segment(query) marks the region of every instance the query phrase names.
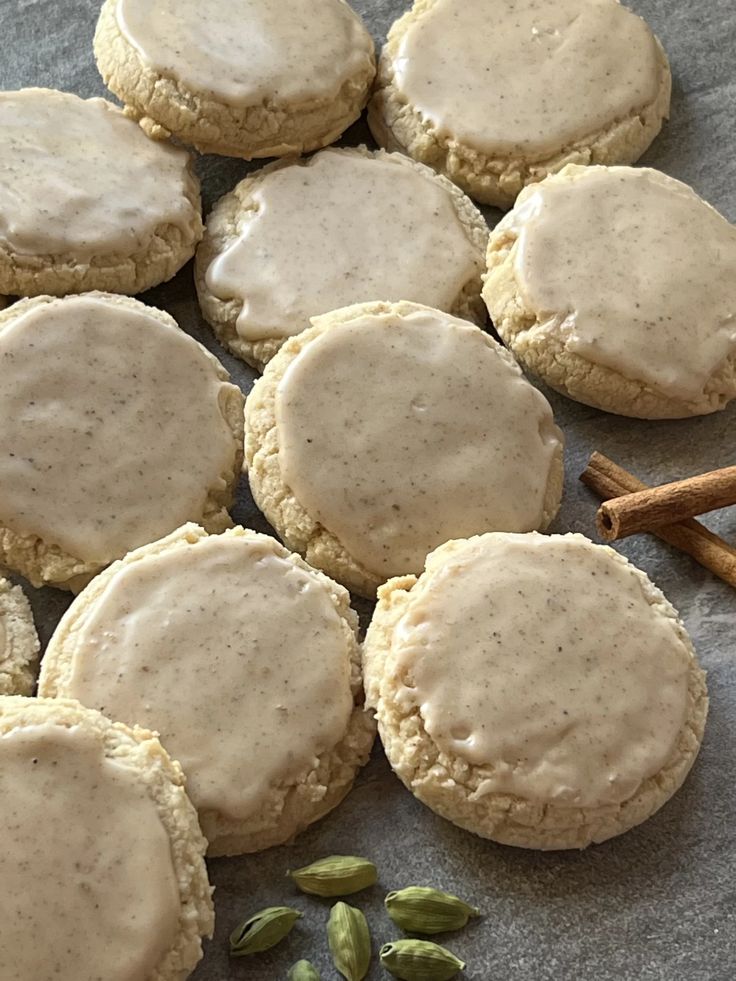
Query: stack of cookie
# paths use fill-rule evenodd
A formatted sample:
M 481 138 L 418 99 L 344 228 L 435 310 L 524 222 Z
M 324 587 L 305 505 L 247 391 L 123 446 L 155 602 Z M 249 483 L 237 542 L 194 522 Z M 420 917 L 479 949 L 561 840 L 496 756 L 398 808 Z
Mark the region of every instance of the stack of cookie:
M 0 872 L 17 904 L 6 913 L 15 975 L 38 979 L 53 949 L 60 979 L 76 978 L 83 962 L 108 979 L 184 979 L 196 964 L 214 915 L 203 857 L 250 852 L 283 843 L 340 803 L 370 753 L 377 725 L 392 768 L 416 796 L 447 819 L 493 840 L 534 848 L 582 848 L 643 822 L 679 788 L 698 753 L 708 708 L 704 676 L 678 614 L 646 576 L 614 552 L 577 535 L 542 535 L 558 513 L 563 489 L 563 438 L 546 397 L 526 379 L 518 362 L 562 394 L 611 412 L 648 419 L 711 413 L 736 396 L 736 230 L 687 187 L 655 171 L 631 167 L 657 134 L 669 110 L 671 76 L 663 49 L 645 23 L 615 0 L 422 0 L 394 24 L 377 68 L 371 35 L 344 0 L 290 0 L 288 18 L 277 0 L 104 0 L 93 46 L 100 73 L 124 107 L 43 88 L 0 93 L 0 164 L 12 178 L 0 186 L 0 293 L 21 298 L 0 314 L 0 561 L 33 583 L 78 592 L 47 648 L 36 699 L 29 698 L 39 646 L 24 596 L 0 579 L 0 816 L 11 837 Z M 173 277 L 196 252 L 195 281 L 202 313 L 223 346 L 261 373 L 246 401 L 220 362 L 165 313 L 130 297 Z M 204 228 L 193 157 L 184 147 L 245 158 L 284 157 L 252 172 L 215 205 Z M 254 500 L 281 540 L 231 525 L 230 510 L 244 460 Z M 328 148 L 368 105 L 369 126 L 381 148 Z M 364 645 L 348 591 L 379 601 Z M 491 233 L 473 200 L 512 209 Z M 483 330 L 486 307 L 506 348 Z M 114 931 L 105 921 L 108 892 L 116 897 Z

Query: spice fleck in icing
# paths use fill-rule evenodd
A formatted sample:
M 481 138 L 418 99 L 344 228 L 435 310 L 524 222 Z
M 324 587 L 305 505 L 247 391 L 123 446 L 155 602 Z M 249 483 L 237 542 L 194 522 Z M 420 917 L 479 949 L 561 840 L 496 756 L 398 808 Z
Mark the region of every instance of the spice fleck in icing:
M 512 360 L 478 328 L 445 314 L 421 308 L 405 314 L 366 315 L 331 328 L 309 343 L 288 367 L 277 389 L 276 408 L 280 464 L 285 483 L 308 514 L 337 537 L 355 561 L 380 578 L 421 570 L 426 554 L 444 541 L 492 529 L 526 531 L 542 526 L 545 493 L 561 438 L 546 399 L 526 381 Z
M 526 190 L 504 223 L 519 236 L 514 269 L 524 304 L 543 322 L 543 329 L 563 335 L 568 350 L 674 398 L 695 399 L 728 356 L 736 353 L 736 228 L 685 185 L 651 169 L 597 168 L 575 169 Z
M 124 763 L 105 757 L 100 738 L 82 729 L 46 723 L 14 730 L 0 737 L 0 824 L 4 841 L 0 853 L 0 975 L 4 981 L 25 981 L 52 978 L 56 981 L 138 981 L 152 976 L 176 940 L 180 908 L 179 891 L 172 860 L 169 837 L 139 775 Z
M 85 561 L 106 563 L 137 546 L 161 537 L 186 521 L 202 517 L 208 490 L 223 489 L 223 475 L 232 470 L 236 453 L 235 440 L 220 407 L 230 388 L 223 368 L 206 350 L 172 323 L 163 323 L 141 304 L 133 308 L 96 293 L 36 305 L 0 329 L 0 523 L 18 535 L 35 536 Z
M 663 72 L 655 38 L 643 20 L 614 0 L 437 0 L 405 32 L 392 62 L 393 80 L 400 94 L 443 136 L 486 154 L 519 152 L 528 156 L 547 154 L 613 124 L 656 100 Z
M 442 751 L 489 770 L 479 793 L 506 793 L 535 801 L 585 807 L 620 803 L 632 796 L 644 780 L 656 774 L 672 757 L 687 716 L 689 655 L 676 620 L 650 605 L 638 573 L 580 536 L 519 536 L 496 534 L 469 540 L 447 555 L 410 594 L 409 605 L 394 631 L 395 670 L 405 686 L 398 695 L 405 707 L 418 706 L 427 732 Z
M 253 0 L 162 0 L 118 0 L 116 11 L 119 29 L 148 66 L 198 92 L 208 93 L 230 105 L 241 106 L 266 101 L 308 103 L 310 99 L 336 98 L 345 82 L 371 68 L 373 57 L 373 42 L 360 19 L 343 0 Z
M 409 300 L 447 309 L 456 302 L 464 286 L 479 276 L 482 259 L 459 220 L 450 193 L 429 175 L 425 176 L 399 155 L 376 157 L 329 149 L 313 157 L 307 165 L 291 164 L 268 175 L 252 194 L 253 206 L 241 219 L 238 238 L 210 264 L 206 274 L 207 285 L 218 298 L 244 300 L 237 322 L 238 335 L 249 340 L 293 335 L 308 326 L 309 318 L 350 304 L 374 300 Z
M 148 245 L 158 227 L 176 225 L 183 239 L 192 243 L 200 225 L 193 204 L 199 195 L 188 167 L 188 153 L 167 144 L 149 140 L 139 127 L 114 106 L 101 99 L 84 100 L 70 94 L 43 88 L 0 93 L 0 127 L 3 137 L 0 143 L 0 245 L 10 252 L 25 255 L 73 255 L 81 258 L 113 253 L 123 258 Z
M 344 737 L 353 708 L 347 629 L 336 609 L 328 585 L 311 572 L 295 565 L 275 539 L 226 534 L 180 545 L 120 566 L 78 629 L 70 675 L 63 692 L 115 718 L 152 727 L 169 753 L 183 764 L 192 801 L 200 811 L 215 811 L 233 820 L 249 817 L 265 804 L 272 788 L 304 777 L 324 751 L 333 749 Z

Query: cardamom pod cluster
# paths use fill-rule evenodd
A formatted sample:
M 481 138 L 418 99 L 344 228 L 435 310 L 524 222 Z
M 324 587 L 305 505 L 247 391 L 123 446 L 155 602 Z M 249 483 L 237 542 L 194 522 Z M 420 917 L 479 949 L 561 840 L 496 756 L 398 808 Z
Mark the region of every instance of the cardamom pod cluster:
M 405 939 L 386 944 L 380 949 L 380 964 L 396 978 L 405 981 L 448 981 L 465 967 L 465 963 L 445 948 L 435 943 L 428 941 Z
M 304 915 L 299 911 L 288 907 L 269 907 L 261 910 L 246 920 L 234 930 L 230 936 L 230 954 L 235 957 L 246 956 L 267 950 L 276 945 L 287 936 L 298 919 Z
M 363 858 L 351 856 L 330 856 L 288 874 L 302 892 L 323 897 L 333 897 L 349 895 L 375 884 L 377 880 L 377 869 L 373 863 Z
M 370 934 L 365 916 L 361 911 L 343 902 L 338 902 L 333 906 L 329 917 L 327 929 L 328 942 L 335 966 L 347 981 L 362 981 L 368 973 L 371 957 L 371 949 Z
M 300 960 L 291 967 L 287 976 L 287 981 L 321 981 L 320 975 L 317 969 L 307 960 Z
M 469 905 L 457 897 L 433 888 L 413 886 L 389 893 L 385 900 L 386 911 L 394 923 L 407 932 L 431 935 L 461 929 L 466 926 L 470 918 L 480 915 L 479 910 Z
M 388 893 L 384 904 L 391 920 L 405 932 L 429 935 L 462 929 L 472 917 L 480 916 L 480 911 L 456 896 L 431 887 L 412 886 Z M 327 938 L 335 967 L 346 981 L 363 981 L 368 973 L 371 960 L 371 938 L 366 918 L 361 910 L 340 901 L 331 908 L 327 926 Z M 449 981 L 466 965 L 446 948 L 430 941 L 414 939 L 402 939 L 384 945 L 380 951 L 381 966 L 396 978 L 405 981 Z M 352 894 L 375 884 L 378 879 L 376 865 L 362 857 L 333 855 L 288 873 L 299 889 L 306 893 L 327 898 Z M 231 956 L 245 956 L 270 949 L 287 936 L 302 913 L 289 907 L 269 907 L 256 913 L 234 930 L 230 937 Z M 302 959 L 288 970 L 287 981 L 320 981 L 320 973 L 309 961 Z

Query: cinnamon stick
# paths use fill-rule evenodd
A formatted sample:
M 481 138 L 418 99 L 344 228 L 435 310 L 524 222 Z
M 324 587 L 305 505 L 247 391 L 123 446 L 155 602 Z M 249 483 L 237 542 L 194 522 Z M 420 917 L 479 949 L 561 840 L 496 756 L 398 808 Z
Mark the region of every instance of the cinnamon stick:
M 689 555 L 724 581 L 736 588 L 736 549 L 697 521 L 690 518 L 678 522 L 647 529 L 665 542 Z M 600 453 L 594 452 L 580 479 L 603 499 L 608 500 L 648 490 L 648 486 L 633 475 Z
M 686 479 L 639 491 L 603 503 L 597 514 L 597 529 L 605 541 L 612 541 L 662 526 L 676 523 L 690 517 L 731 505 L 736 504 L 736 465 Z

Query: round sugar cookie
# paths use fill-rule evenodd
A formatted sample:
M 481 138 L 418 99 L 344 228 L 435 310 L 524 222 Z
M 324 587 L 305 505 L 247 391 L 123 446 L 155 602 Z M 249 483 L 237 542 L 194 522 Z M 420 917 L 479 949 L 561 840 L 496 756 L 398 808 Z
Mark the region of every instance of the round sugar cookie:
M 493 534 L 447 543 L 429 555 L 423 575 L 393 579 L 379 589 L 379 601 L 363 647 L 367 703 L 376 710 L 381 739 L 393 769 L 415 796 L 437 813 L 464 828 L 504 844 L 541 849 L 582 848 L 618 835 L 650 817 L 677 791 L 692 766 L 702 739 L 708 704 L 705 681 L 690 640 L 673 607 L 645 575 L 612 549 L 595 545 L 581 535 Z
M 219 153 L 248 159 L 308 152 L 333 142 L 358 118 L 366 102 L 375 73 L 374 43 L 360 18 L 344 0 L 226 0 L 157 0 L 104 0 L 94 40 L 95 59 L 106 85 L 126 104 L 126 112 L 153 137 L 173 135 L 204 153 Z
M 378 76 L 367 118 L 376 140 L 388 149 L 401 150 L 442 172 L 478 201 L 507 209 L 521 189 L 568 164 L 629 164 L 637 160 L 655 138 L 669 112 L 671 77 L 665 52 L 644 21 L 615 0 L 415 0 L 413 7 L 392 26 L 380 60 Z
M 403 155 L 359 149 L 328 149 L 304 161 L 277 162 L 246 178 L 216 205 L 197 253 L 196 280 L 202 311 L 220 339 L 232 352 L 261 370 L 287 338 L 308 327 L 310 318 L 350 304 L 380 299 L 418 301 L 482 324 L 486 312 L 480 296 L 480 276 L 489 234 L 484 219 L 469 199 L 449 181 Z
M 34 88 L 0 93 L 0 171 L 0 293 L 25 296 L 45 294 L 60 295 L 95 290 L 135 294 L 169 279 L 190 259 L 202 234 L 199 185 L 186 150 L 151 141 L 115 106 L 100 98 L 84 100 L 75 95 L 49 89 Z
M 33 619 L 33 615 L 27 599 L 20 586 L 15 586 L 0 576 L 0 695 L 31 695 L 35 684 L 36 668 L 40 646 Z
M 288 547 L 360 595 L 373 596 L 378 585 L 393 575 L 421 570 L 427 553 L 449 538 L 492 530 L 526 531 L 545 528 L 559 509 L 563 481 L 562 438 L 546 398 L 528 383 L 510 355 L 478 327 L 423 305 L 402 302 L 360 304 L 313 318 L 311 328 L 288 340 L 256 383 L 246 402 L 245 458 L 254 499 Z
M 357 622 L 347 591 L 286 550 L 274 538 L 237 528 L 212 536 L 191 523 L 162 540 L 134 551 L 99 575 L 77 598 L 62 619 L 44 658 L 40 686 L 41 695 L 72 697 L 126 723 L 139 723 L 156 729 L 166 750 L 185 768 L 188 793 L 196 806 L 211 855 L 248 853 L 282 843 L 335 807 L 348 792 L 359 767 L 367 761 L 375 734 L 373 718 L 364 710 Z
M 521 193 L 515 207 L 491 233 L 483 295 L 498 332 L 519 360 L 554 389 L 580 402 L 620 415 L 649 419 L 688 417 L 717 411 L 736 396 L 736 228 L 685 185 L 650 168 L 569 167 Z
M 184 787 L 181 766 L 170 759 L 153 733 L 115 723 L 74 701 L 0 695 L 0 824 L 3 830 L 3 847 L 0 853 L 0 918 L 0 976 L 6 981 L 104 979 L 108 981 L 184 981 L 202 957 L 202 936 L 212 936 L 214 919 L 210 888 L 203 858 L 206 845 Z
M 98 293 L 62 298 L 41 297 L 20 301 L 0 314 L 0 553 L 0 562 L 26 576 L 36 586 L 51 585 L 76 591 L 105 566 L 134 547 L 159 539 L 188 520 L 200 521 L 209 531 L 220 531 L 231 524 L 228 512 L 242 465 L 243 397 L 219 362 L 181 329 L 168 314 L 127 297 Z

